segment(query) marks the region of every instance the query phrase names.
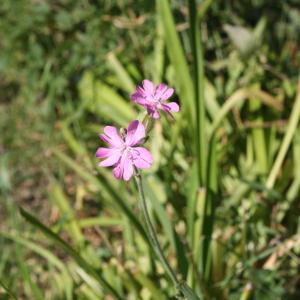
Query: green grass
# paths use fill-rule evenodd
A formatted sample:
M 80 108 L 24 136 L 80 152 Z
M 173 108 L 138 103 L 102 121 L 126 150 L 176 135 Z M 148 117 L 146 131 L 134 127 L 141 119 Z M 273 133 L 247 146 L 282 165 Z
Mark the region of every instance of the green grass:
M 125 127 L 133 118 L 144 119 L 144 112 L 128 99 L 135 86 L 144 78 L 167 83 L 176 89 L 174 100 L 180 102 L 181 110 L 172 121 L 165 116 L 155 123 L 146 146 L 152 151 L 155 161 L 153 167 L 142 174 L 147 204 L 164 254 L 179 280 L 184 280 L 203 299 L 251 300 L 298 299 L 300 294 L 299 285 L 300 224 L 299 211 L 300 169 L 300 89 L 299 85 L 300 53 L 300 10 L 294 0 L 271 3 L 265 0 L 233 1 L 121 1 L 37 1 L 6 1 L 0 4 L 0 133 L 0 299 L 89 299 L 174 299 L 178 292 L 152 250 L 145 229 L 135 184 L 115 181 L 109 169 L 99 168 L 93 154 L 101 143 L 97 136 L 106 124 Z

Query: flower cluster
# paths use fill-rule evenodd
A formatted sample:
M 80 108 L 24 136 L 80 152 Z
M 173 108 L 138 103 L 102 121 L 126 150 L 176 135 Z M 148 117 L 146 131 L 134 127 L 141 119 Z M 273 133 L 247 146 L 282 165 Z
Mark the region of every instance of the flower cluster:
M 146 136 L 146 131 L 144 125 L 139 120 L 134 120 L 129 125 L 125 133 L 120 135 L 116 128 L 112 126 L 104 126 L 104 134 L 100 135 L 101 140 L 108 144 L 108 148 L 101 147 L 97 149 L 96 157 L 104 159 L 98 165 L 102 167 L 108 167 L 113 166 L 113 174 L 116 179 L 123 179 L 127 181 L 131 178 L 134 173 L 134 168 L 142 169 L 146 169 L 151 167 L 153 160 L 151 153 L 148 150 L 141 146 L 143 143 Z M 143 80 L 142 86 L 137 86 L 135 92 L 131 95 L 131 99 L 136 103 L 142 105 L 147 111 L 150 117 L 156 119 L 160 118 L 159 110 L 163 110 L 170 114 L 172 112 L 178 112 L 179 108 L 178 104 L 174 102 L 166 103 L 165 101 L 169 99 L 174 93 L 175 90 L 162 83 L 156 86 L 150 80 Z

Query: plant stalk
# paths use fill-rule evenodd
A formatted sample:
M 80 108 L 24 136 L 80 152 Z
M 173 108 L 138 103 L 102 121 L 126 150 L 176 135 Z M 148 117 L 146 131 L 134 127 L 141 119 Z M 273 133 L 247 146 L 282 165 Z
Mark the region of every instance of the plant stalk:
M 148 209 L 144 192 L 141 174 L 135 171 L 135 178 L 138 189 L 141 207 L 146 223 L 147 230 L 152 248 L 155 253 L 159 259 L 165 270 L 175 286 L 188 300 L 200 300 L 200 298 L 196 295 L 194 293 L 191 289 L 185 282 L 179 281 L 174 271 L 170 265 L 167 259 L 164 255 L 159 242 L 153 225 L 151 221 Z

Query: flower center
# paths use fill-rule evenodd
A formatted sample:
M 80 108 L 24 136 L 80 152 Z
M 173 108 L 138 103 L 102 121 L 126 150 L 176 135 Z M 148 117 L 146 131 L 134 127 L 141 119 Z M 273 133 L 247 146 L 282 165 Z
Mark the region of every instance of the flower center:
M 133 148 L 125 144 L 126 145 L 122 146 L 121 151 L 122 156 L 124 156 L 129 159 L 132 159 L 132 154 Z
M 149 95 L 146 97 L 146 101 L 147 101 L 153 104 L 153 105 L 157 105 L 161 103 L 161 101 L 159 97 L 158 98 L 156 93 L 152 93 L 154 94 Z

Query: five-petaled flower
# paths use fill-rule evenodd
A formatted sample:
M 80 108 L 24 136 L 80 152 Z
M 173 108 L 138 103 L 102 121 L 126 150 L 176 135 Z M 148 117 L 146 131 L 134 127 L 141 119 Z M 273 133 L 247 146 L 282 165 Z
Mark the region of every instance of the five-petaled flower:
M 100 166 L 105 167 L 114 166 L 113 175 L 118 179 L 122 178 L 127 181 L 131 178 L 134 172 L 134 167 L 142 169 L 147 169 L 152 165 L 153 159 L 151 153 L 146 149 L 137 145 L 142 144 L 146 134 L 144 125 L 139 120 L 135 120 L 130 123 L 125 137 L 121 137 L 115 127 L 111 126 L 104 126 L 104 134 L 100 134 L 100 138 L 109 145 L 109 148 L 105 148 L 101 147 L 97 149 L 96 156 L 98 158 L 106 158 L 98 164 Z
M 163 102 L 167 100 L 174 94 L 174 89 L 169 87 L 165 84 L 161 83 L 156 86 L 150 81 L 146 79 L 142 81 L 143 87 L 137 85 L 135 92 L 131 94 L 131 98 L 134 102 L 143 106 L 147 109 L 149 115 L 156 119 L 160 118 L 159 110 L 163 110 L 169 113 L 172 112 L 179 112 L 179 105 L 175 102 L 165 103 Z

